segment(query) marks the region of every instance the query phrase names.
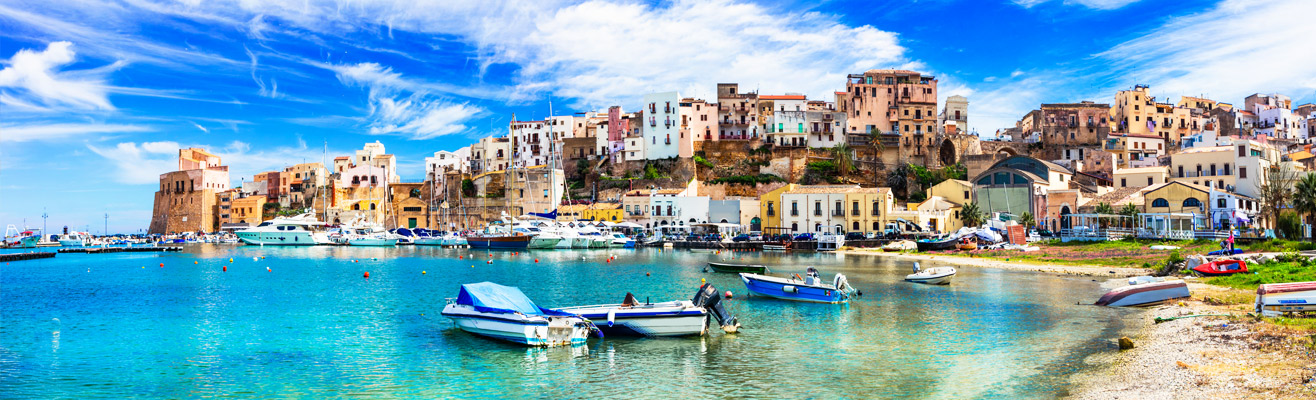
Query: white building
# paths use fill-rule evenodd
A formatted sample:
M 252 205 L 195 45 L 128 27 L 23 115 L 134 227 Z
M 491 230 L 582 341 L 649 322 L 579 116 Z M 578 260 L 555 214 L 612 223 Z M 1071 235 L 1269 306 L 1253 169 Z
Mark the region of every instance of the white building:
M 830 148 L 842 143 L 848 142 L 844 127 L 846 126 L 846 112 L 836 112 L 834 103 L 829 102 L 815 101 L 809 103 L 809 109 L 805 115 L 805 128 L 807 132 L 807 146 L 813 148 Z
M 967 115 L 968 101 L 966 97 L 958 95 L 954 95 L 946 98 L 944 107 L 938 117 L 938 126 L 942 129 L 942 133 L 946 132 L 945 127 L 954 124 L 956 133 L 961 134 L 967 134 Z
M 1217 190 L 1213 188 L 1209 193 L 1211 214 L 1210 218 L 1216 229 L 1223 229 L 1237 219 L 1233 218 L 1237 210 L 1249 218 L 1253 218 L 1259 213 L 1259 204 L 1257 200 L 1237 193 L 1231 193 Z
M 464 173 L 469 173 L 471 147 L 463 147 L 453 151 L 441 151 L 435 152 L 433 157 L 425 157 L 426 171 L 426 180 L 433 180 L 435 176 L 449 170 Z
M 641 128 L 644 144 L 644 159 L 653 160 L 679 157 L 680 152 L 681 138 L 680 124 L 681 116 L 680 99 L 679 92 L 672 92 L 647 94 L 643 97 L 645 106 L 644 121 Z
M 516 167 L 528 167 L 546 165 L 550 157 L 550 148 L 552 143 L 550 125 L 544 121 L 512 121 L 509 125 L 509 136 L 512 140 L 513 162 Z
M 470 146 L 470 172 L 477 175 L 482 173 L 507 169 L 510 165 L 512 160 L 511 153 L 511 144 L 509 139 L 505 137 L 495 137 L 492 136 L 483 138 Z
M 676 189 L 652 191 L 649 197 L 649 208 L 653 227 L 672 226 L 688 226 L 695 223 L 706 223 L 709 215 L 709 204 L 710 198 L 706 196 L 683 196 L 683 191 Z
M 393 183 L 400 182 L 400 178 L 396 172 L 396 161 L 393 155 L 386 153 L 384 145 L 378 141 L 372 143 L 368 143 L 364 145 L 362 150 L 357 150 L 351 164 L 355 166 L 366 165 L 374 166 L 382 169 L 386 173 L 388 183 Z
M 772 118 L 768 124 L 766 131 L 767 140 L 777 146 L 803 147 L 808 145 L 808 131 L 805 126 L 807 122 L 807 101 L 805 95 L 793 94 L 786 95 L 774 95 L 760 96 L 760 103 L 772 101 Z

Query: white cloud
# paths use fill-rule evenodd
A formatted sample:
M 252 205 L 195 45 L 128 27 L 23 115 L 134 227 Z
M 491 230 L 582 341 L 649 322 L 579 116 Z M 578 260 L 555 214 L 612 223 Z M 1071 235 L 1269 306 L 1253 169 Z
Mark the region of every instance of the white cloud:
M 0 73 L 0 92 L 10 98 L 29 99 L 25 104 L 40 103 L 46 106 L 64 106 L 79 109 L 97 109 L 110 110 L 114 108 L 109 101 L 103 79 L 104 71 L 88 70 L 60 72 L 62 68 L 75 60 L 75 53 L 72 49 L 73 44 L 65 41 L 48 43 L 46 50 L 38 51 L 27 49 L 20 50 L 3 63 L 7 65 Z M 8 104 L 20 105 L 16 102 Z
M 309 148 L 299 139 L 295 146 L 262 147 L 262 150 L 253 151 L 250 144 L 240 141 L 233 141 L 225 145 L 187 144 L 171 141 L 145 142 L 122 142 L 109 148 L 88 143 L 87 148 L 104 158 L 114 166 L 113 180 L 127 184 L 156 184 L 161 174 L 177 170 L 179 149 L 193 147 L 204 148 L 221 157 L 223 164 L 229 166 L 230 178 L 235 185 L 262 171 L 279 170 L 288 165 L 304 162 L 320 162 L 324 155 L 321 148 Z M 332 152 L 328 154 L 342 154 L 345 152 Z
M 1066 5 L 1072 5 L 1077 4 L 1091 9 L 1110 10 L 1121 8 L 1129 4 L 1139 1 L 1140 0 L 1066 0 L 1062 3 Z M 1013 0 L 1014 3 L 1023 7 L 1029 8 L 1052 0 Z
M 164 142 L 145 142 L 140 145 L 132 142 L 124 142 L 112 147 L 105 148 L 88 144 L 88 149 L 110 161 L 117 171 L 113 176 L 113 180 L 127 184 L 144 184 L 157 183 L 160 175 L 166 172 L 176 170 L 178 165 L 177 157 L 180 146 L 177 142 L 166 141 Z
M 65 139 L 81 135 L 116 133 L 139 132 L 151 131 L 150 128 L 134 125 L 92 123 L 56 123 L 52 124 L 0 125 L 0 142 L 20 142 Z
M 336 72 L 337 76 L 344 84 L 367 87 L 369 92 L 369 134 L 400 134 L 415 139 L 429 139 L 445 135 L 463 132 L 468 129 L 466 122 L 486 112 L 482 107 L 448 100 L 434 94 L 429 84 L 408 79 L 388 68 L 375 63 L 362 63 L 353 65 L 322 65 Z
M 1316 38 L 1316 26 L 1309 17 L 1316 14 L 1316 2 L 1308 0 L 1275 1 L 1269 0 L 1227 0 L 1209 10 L 1173 20 L 1143 36 L 1118 45 L 1097 55 L 1110 67 L 1109 74 L 1117 78 L 1112 80 L 1121 87 L 1142 83 L 1151 85 L 1154 92 L 1178 95 L 1206 94 L 1216 100 L 1238 103 L 1249 94 L 1276 92 L 1310 96 L 1316 74 L 1316 51 L 1312 50 L 1312 38 Z
M 209 133 L 209 129 L 195 122 L 189 121 L 189 122 L 204 133 Z

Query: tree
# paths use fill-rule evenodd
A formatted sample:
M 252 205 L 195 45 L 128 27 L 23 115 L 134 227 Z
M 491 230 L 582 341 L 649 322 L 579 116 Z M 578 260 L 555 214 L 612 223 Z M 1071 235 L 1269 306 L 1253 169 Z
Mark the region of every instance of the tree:
M 1292 189 L 1297 179 L 1297 174 L 1288 163 L 1281 163 L 1267 167 L 1261 179 L 1256 184 L 1260 210 L 1262 219 L 1267 222 L 1260 225 L 1264 227 L 1274 222 L 1280 209 L 1289 203 L 1293 194 Z
M 1308 223 L 1316 223 L 1316 204 L 1316 173 L 1306 173 L 1294 186 L 1292 204 L 1295 211 L 1301 216 L 1305 216 Z
M 965 227 L 978 227 L 984 222 L 985 218 L 983 213 L 975 202 L 970 202 L 963 205 L 960 212 L 960 218 Z
M 907 199 L 909 194 L 909 180 L 910 170 L 907 164 L 902 164 L 888 171 L 886 179 L 886 186 L 890 188 L 896 196 L 902 199 Z
M 1019 220 L 1020 224 L 1024 226 L 1028 229 L 1033 229 L 1035 224 L 1034 216 L 1029 212 L 1025 211 L 1019 216 Z
M 828 150 L 833 159 L 840 174 L 844 175 L 854 170 L 854 156 L 851 147 L 845 143 L 839 143 Z
M 1100 202 L 1094 209 L 1095 214 L 1114 214 L 1114 210 L 1110 204 L 1104 202 Z M 1110 222 L 1104 217 L 1099 217 L 1099 222 L 1103 230 Z
M 1129 217 L 1130 227 L 1131 228 L 1133 227 L 1132 223 L 1136 220 L 1139 213 L 1139 210 L 1137 206 L 1131 203 L 1124 205 L 1119 212 L 1119 214 Z

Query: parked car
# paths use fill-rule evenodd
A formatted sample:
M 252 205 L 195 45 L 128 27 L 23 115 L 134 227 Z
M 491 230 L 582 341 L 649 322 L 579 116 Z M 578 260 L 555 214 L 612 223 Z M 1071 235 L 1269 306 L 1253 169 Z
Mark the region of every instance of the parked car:
M 732 238 L 733 243 L 734 242 L 743 242 L 751 240 L 751 239 L 750 235 L 745 234 L 741 234 Z
M 764 236 L 760 234 L 750 234 L 749 237 L 749 241 L 762 241 L 764 240 Z
M 862 240 L 866 239 L 866 237 L 864 233 L 860 232 L 850 232 L 845 235 L 845 239 L 848 240 Z
M 811 233 L 802 233 L 797 235 L 792 239 L 795 241 L 810 241 L 815 240 L 815 236 Z

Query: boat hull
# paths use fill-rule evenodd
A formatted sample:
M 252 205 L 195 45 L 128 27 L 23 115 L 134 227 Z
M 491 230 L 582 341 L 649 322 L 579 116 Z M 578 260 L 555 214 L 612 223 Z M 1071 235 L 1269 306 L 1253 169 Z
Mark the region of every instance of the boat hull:
M 917 250 L 921 252 L 932 251 L 955 249 L 958 245 L 957 239 L 952 238 L 950 239 L 946 239 L 939 241 L 927 241 L 929 242 L 920 241 L 916 242 Z
M 530 242 L 530 236 L 504 236 L 502 237 L 470 237 L 466 238 L 467 243 L 471 248 L 488 249 L 527 249 Z
M 1222 276 L 1231 275 L 1237 273 L 1247 273 L 1248 269 L 1245 261 L 1235 260 L 1220 260 L 1199 265 L 1192 270 L 1204 276 Z
M 1316 312 L 1316 282 L 1290 282 L 1292 283 L 1264 284 L 1259 286 L 1256 297 L 1256 311 L 1267 317 L 1279 317 L 1286 313 L 1293 313 Z
M 611 335 L 618 336 L 673 337 L 703 335 L 707 330 L 707 311 L 700 307 L 659 307 L 655 308 L 639 307 L 622 308 L 619 304 L 610 306 L 596 306 L 563 308 L 558 310 L 577 314 L 589 320 L 607 336 Z M 611 312 L 611 321 L 608 319 Z
M 709 262 L 708 266 L 716 272 L 731 273 L 747 273 L 762 274 L 767 272 L 766 266 L 753 264 L 741 264 L 723 263 Z
M 348 244 L 352 246 L 395 246 L 399 243 L 397 239 L 387 239 L 366 238 L 362 239 L 349 239 Z
M 558 243 L 562 241 L 562 238 L 546 238 L 539 236 L 537 236 L 532 238 L 526 248 L 533 249 L 550 249 L 554 248 Z
M 488 313 L 475 311 L 471 308 L 450 304 L 441 312 L 444 316 L 450 318 L 459 329 L 476 335 L 531 346 L 549 347 L 583 345 L 586 341 L 590 332 L 587 321 L 581 318 L 567 317 L 545 317 L 529 316 L 513 313 Z
M 307 246 L 328 243 L 327 238 L 322 241 L 317 239 L 311 232 L 303 231 L 267 232 L 252 232 L 240 231 L 235 234 L 244 243 L 252 245 L 274 245 L 297 246 Z
M 439 237 L 421 237 L 413 240 L 413 245 L 424 246 L 440 246 L 444 245 L 444 239 Z
M 952 268 L 948 270 L 942 270 L 939 267 L 918 273 L 907 275 L 905 279 L 908 282 L 935 285 L 949 284 L 954 276 L 958 272 Z
M 753 294 L 785 300 L 824 303 L 843 303 L 848 301 L 848 295 L 842 291 L 837 290 L 829 285 L 809 285 L 804 281 L 745 273 L 741 273 L 740 276 L 746 287 Z
M 1127 286 L 1112 290 L 1104 295 L 1097 301 L 1095 305 L 1118 307 L 1128 307 L 1147 306 L 1159 304 L 1176 299 L 1190 297 L 1190 292 L 1183 280 L 1166 281 Z

